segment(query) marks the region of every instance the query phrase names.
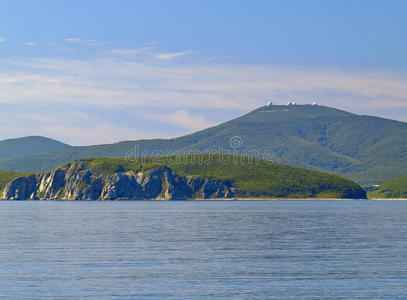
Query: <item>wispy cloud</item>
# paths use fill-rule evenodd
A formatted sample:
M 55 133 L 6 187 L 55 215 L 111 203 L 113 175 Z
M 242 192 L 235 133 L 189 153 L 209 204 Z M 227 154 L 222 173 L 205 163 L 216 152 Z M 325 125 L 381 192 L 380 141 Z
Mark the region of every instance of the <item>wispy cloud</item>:
M 234 116 L 238 113 L 244 113 L 262 105 L 270 98 L 277 104 L 284 104 L 289 99 L 301 104 L 315 102 L 352 111 L 376 110 L 378 115 L 392 117 L 384 113 L 390 109 L 407 112 L 407 76 L 403 73 L 396 73 L 365 71 L 342 71 L 327 69 L 308 69 L 236 64 L 180 64 L 170 61 L 165 64 L 158 64 L 149 60 L 137 61 L 130 59 L 124 54 L 91 60 L 57 59 L 27 59 L 0 61 L 0 103 L 2 114 L 0 128 L 7 128 L 7 135 L 11 129 L 20 131 L 37 128 L 39 134 L 50 134 L 57 139 L 60 135 L 66 141 L 79 144 L 86 144 L 86 137 L 94 143 L 151 137 L 165 137 L 192 132 L 215 124 L 213 111 L 231 111 Z M 15 107 L 17 112 L 21 109 L 29 111 L 42 106 L 51 115 L 63 109 L 66 117 L 47 121 L 35 120 L 25 117 L 19 120 L 30 120 L 36 124 L 23 127 L 13 125 L 18 117 L 16 113 L 5 113 L 4 107 Z M 135 126 L 138 130 L 133 131 L 120 115 L 114 120 L 106 121 L 106 117 L 116 112 L 135 113 L 128 120 L 143 120 Z M 72 117 L 72 109 L 87 115 L 89 111 L 106 110 L 105 115 L 86 121 L 78 115 Z M 87 130 L 81 131 L 80 127 L 85 123 Z M 68 139 L 68 135 L 75 135 L 76 131 L 78 136 Z M 104 136 L 103 130 L 111 133 Z M 115 136 L 114 130 L 120 132 Z M 108 131 L 109 126 L 114 129 Z
M 68 38 L 64 40 L 68 43 L 80 43 L 82 41 L 81 38 L 77 38 L 71 37 L 73 38 Z
M 0 91 L 0 102 L 17 100 L 25 102 L 37 99 L 70 103 L 97 103 L 104 106 L 129 105 L 134 106 L 145 105 L 186 108 L 192 107 L 249 109 L 263 103 L 263 99 L 272 97 L 284 104 L 287 99 L 309 102 L 315 100 L 328 104 L 344 106 L 365 105 L 375 105 L 380 102 L 407 107 L 407 80 L 405 74 L 378 72 L 362 72 L 323 70 L 295 70 L 287 68 L 243 65 L 193 65 L 179 64 L 159 65 L 106 58 L 87 61 L 60 59 L 33 59 L 14 61 L 3 61 L 1 65 L 8 65 L 8 70 L 16 69 L 14 71 L 0 72 L 0 83 L 3 87 Z M 339 98 L 349 99 L 347 103 L 337 103 Z M 17 83 L 25 88 L 18 87 Z
M 215 56 L 207 58 L 203 61 L 210 63 L 208 62 L 221 61 L 229 60 L 233 58 L 232 56 Z
M 135 55 L 151 50 L 155 48 L 153 47 L 141 47 L 143 48 L 129 49 L 113 49 L 108 51 L 109 53 L 119 55 Z
M 7 41 L 6 40 L 6 38 L 2 37 L 0 37 L 0 43 L 3 42 Z
M 175 124 L 183 128 L 194 131 L 201 130 L 212 126 L 216 124 L 215 122 L 208 121 L 204 116 L 200 115 L 196 115 L 192 114 L 185 110 L 180 110 L 173 113 L 165 114 L 156 114 L 151 117 L 164 122 Z
M 67 43 L 73 44 L 77 44 L 81 43 L 86 44 L 90 46 L 99 46 L 106 45 L 110 44 L 110 42 L 97 40 L 91 39 L 84 39 L 77 37 L 66 38 L 65 41 Z
M 13 112 L 13 118 L 8 118 L 8 113 L 0 112 L 0 124 L 1 128 L 7 128 L 6 132 L 0 132 L 0 139 L 4 139 L 32 135 L 39 135 L 51 137 L 73 145 L 86 145 L 102 143 L 110 143 L 127 140 L 154 138 L 158 138 L 159 134 L 148 132 L 148 130 L 138 130 L 129 126 L 123 126 L 113 121 L 76 111 L 75 108 L 67 109 L 62 112 L 60 107 L 42 109 L 42 113 L 37 107 L 30 107 L 30 111 L 22 111 L 21 108 Z
M 28 46 L 34 46 L 38 44 L 36 42 L 32 42 L 28 41 L 28 42 L 23 43 Z
M 91 46 L 99 46 L 108 45 L 111 43 L 107 41 L 93 40 L 85 40 L 86 43 Z
M 176 58 L 191 54 L 191 51 L 185 51 L 181 52 L 165 53 L 156 54 L 155 57 L 156 58 L 160 60 L 172 60 Z
M 57 137 L 61 140 L 73 145 L 88 145 L 104 143 L 112 143 L 126 140 L 147 139 L 158 138 L 160 135 L 148 133 L 144 131 L 136 130 L 131 128 L 118 126 L 111 122 L 107 122 L 102 120 L 98 120 L 92 124 L 85 126 L 81 123 L 74 120 L 67 124 L 63 124 L 52 122 L 41 125 L 41 134 L 45 136 Z

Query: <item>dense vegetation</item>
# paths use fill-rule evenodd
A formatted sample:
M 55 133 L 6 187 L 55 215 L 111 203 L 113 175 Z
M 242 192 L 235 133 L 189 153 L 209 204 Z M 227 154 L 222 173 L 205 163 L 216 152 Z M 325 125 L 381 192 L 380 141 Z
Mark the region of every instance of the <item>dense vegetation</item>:
M 85 159 L 80 161 L 84 168 L 89 168 L 94 174 L 110 175 L 117 171 L 132 170 L 136 172 L 161 166 L 167 166 L 177 173 L 183 175 L 201 177 L 226 182 L 237 189 L 235 196 L 240 197 L 268 198 L 272 197 L 305 198 L 313 197 L 322 198 L 366 198 L 366 194 L 360 186 L 349 180 L 337 176 L 269 162 L 262 160 L 256 160 L 230 155 L 186 155 L 188 156 L 151 158 L 142 158 L 131 161 L 127 159 L 109 159 L 105 158 Z
M 406 198 L 407 200 L 407 176 L 406 176 L 399 178 L 386 182 L 382 184 L 377 188 L 369 192 L 369 198 Z
M 16 178 L 24 175 L 25 174 L 18 173 L 14 173 L 10 172 L 0 171 L 0 196 L 6 184 L 10 181 Z
M 61 164 L 86 157 L 124 157 L 128 154 L 150 156 L 154 154 L 168 155 L 175 151 L 179 154 L 184 154 L 196 152 L 210 153 L 214 151 L 218 153 L 236 152 L 242 154 L 255 150 L 261 158 L 265 152 L 273 161 L 308 169 L 332 173 L 355 180 L 385 181 L 407 174 L 407 123 L 367 116 L 360 116 L 336 109 L 322 106 L 298 105 L 296 106 L 278 106 L 262 107 L 248 114 L 217 126 L 175 139 L 130 141 L 113 144 L 81 147 L 65 147 L 31 155 L 26 155 L 8 159 L 0 159 L 0 169 L 21 172 L 35 172 L 49 170 Z M 233 149 L 230 144 L 230 139 L 237 135 L 242 143 Z M 133 151 L 137 145 L 137 151 Z
M 6 140 L 4 141 L 0 141 L 0 160 L 10 159 L 12 158 L 28 156 L 40 154 L 40 153 L 69 148 L 70 146 L 65 144 L 48 138 L 37 136 L 28 137 Z

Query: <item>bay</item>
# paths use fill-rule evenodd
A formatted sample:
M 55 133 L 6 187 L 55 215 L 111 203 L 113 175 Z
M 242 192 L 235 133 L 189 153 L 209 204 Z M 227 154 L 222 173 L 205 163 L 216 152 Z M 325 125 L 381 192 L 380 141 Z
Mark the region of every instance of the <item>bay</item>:
M 0 202 L 0 297 L 7 299 L 243 299 L 390 299 L 407 299 L 407 201 L 357 201 L 132 201 L 4 201 Z

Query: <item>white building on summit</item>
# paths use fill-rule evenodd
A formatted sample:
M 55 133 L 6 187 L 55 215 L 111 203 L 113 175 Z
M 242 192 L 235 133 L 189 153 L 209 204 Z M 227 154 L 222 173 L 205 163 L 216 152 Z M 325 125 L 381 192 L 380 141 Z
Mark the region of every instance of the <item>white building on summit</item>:
M 266 106 L 272 106 L 273 105 L 272 101 L 268 101 L 266 104 Z

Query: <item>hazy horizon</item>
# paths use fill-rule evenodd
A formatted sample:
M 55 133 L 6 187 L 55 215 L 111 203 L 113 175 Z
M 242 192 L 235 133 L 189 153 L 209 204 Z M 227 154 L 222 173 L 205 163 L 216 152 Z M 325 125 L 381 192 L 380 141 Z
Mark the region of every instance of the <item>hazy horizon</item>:
M 270 100 L 277 104 L 284 104 L 290 100 L 302 104 L 316 102 L 355 113 L 407 121 L 407 38 L 405 34 L 407 1 L 288 1 L 221 2 L 217 1 L 194 2 L 190 1 L 87 1 L 83 3 L 70 1 L 13 1 L 0 3 L 0 109 L 1 123 L 0 140 L 24 136 L 44 136 L 75 145 L 85 145 L 151 138 L 177 137 L 218 124 L 249 112 Z
M 71 146 L 89 146 L 96 145 L 109 144 L 113 143 L 131 141 L 144 140 L 165 139 L 172 139 L 181 137 L 189 134 L 189 133 L 177 136 L 173 136 L 169 135 L 164 137 L 154 138 L 132 139 L 125 140 L 121 140 L 109 143 L 110 142 L 105 142 L 90 144 L 70 144 L 70 143 L 63 140 L 59 140 L 48 136 L 35 135 L 23 136 L 16 136 L 11 138 L 5 139 L 0 140 L 0 142 L 3 141 L 15 139 L 29 138 L 33 137 L 37 137 L 41 138 L 42 137 L 51 139 L 67 144 Z M 304 105 L 313 105 L 314 103 L 318 105 L 318 106 L 322 106 L 319 103 L 315 102 L 311 103 L 305 103 L 303 104 L 291 103 L 291 105 L 299 106 Z M 213 124 L 208 127 L 200 129 L 196 131 L 192 132 L 193 133 L 197 132 L 198 131 L 207 129 L 214 126 L 218 125 L 220 124 Z M 274 104 L 272 101 L 271 105 L 274 106 L 287 106 L 288 104 L 289 103 L 282 104 L 278 104 L 280 103 Z M 259 107 L 266 107 L 270 105 L 267 102 Z M 399 121 L 400 120 L 390 119 L 391 120 Z M 252 111 L 248 111 L 247 113 L 254 112 Z M 331 107 L 332 108 L 338 109 L 339 108 Z M 225 120 L 225 122 L 229 121 L 231 120 Z M 239 117 L 243 115 L 240 115 L 236 117 Z M 355 114 L 358 115 L 360 114 Z

